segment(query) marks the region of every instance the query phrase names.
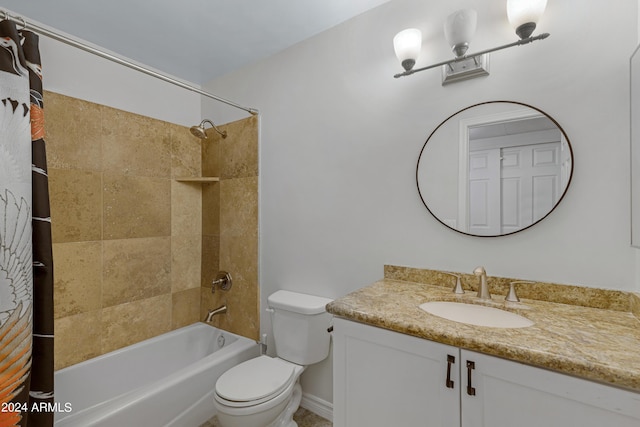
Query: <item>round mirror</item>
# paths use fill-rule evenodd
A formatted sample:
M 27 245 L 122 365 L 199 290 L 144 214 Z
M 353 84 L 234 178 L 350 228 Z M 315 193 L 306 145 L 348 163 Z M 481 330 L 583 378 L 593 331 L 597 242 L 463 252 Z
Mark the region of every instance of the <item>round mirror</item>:
M 495 101 L 473 105 L 457 112 L 441 123 L 431 134 L 421 150 L 417 166 L 416 177 L 419 194 L 425 206 L 438 221 L 455 231 L 474 236 L 499 236 L 511 234 L 530 227 L 545 218 L 561 201 L 571 181 L 573 166 L 573 153 L 567 136 L 555 120 L 537 108 L 517 102 Z

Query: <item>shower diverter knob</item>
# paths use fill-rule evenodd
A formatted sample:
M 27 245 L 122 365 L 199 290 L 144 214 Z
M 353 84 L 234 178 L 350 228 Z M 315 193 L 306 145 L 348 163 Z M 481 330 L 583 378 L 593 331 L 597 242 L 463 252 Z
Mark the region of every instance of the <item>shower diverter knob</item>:
M 212 286 L 211 289 L 212 293 L 215 293 L 215 287 L 217 286 L 224 291 L 228 291 L 232 286 L 232 278 L 229 272 L 224 271 L 220 271 L 212 282 Z

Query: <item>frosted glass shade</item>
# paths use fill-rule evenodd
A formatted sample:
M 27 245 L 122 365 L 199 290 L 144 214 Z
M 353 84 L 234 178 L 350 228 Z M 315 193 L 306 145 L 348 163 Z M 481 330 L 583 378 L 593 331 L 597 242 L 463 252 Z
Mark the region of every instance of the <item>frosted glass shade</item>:
M 516 33 L 522 38 L 526 38 L 530 36 L 544 12 L 547 4 L 547 0 L 507 0 L 507 12 L 508 18 L 512 26 L 516 29 Z
M 421 49 L 422 39 L 422 35 L 420 30 L 412 28 L 413 29 L 406 29 L 398 33 L 393 39 L 394 49 L 397 57 L 406 71 L 410 70 L 415 64 Z
M 444 29 L 445 37 L 448 43 L 452 48 L 457 57 L 464 55 L 468 48 L 469 44 L 475 33 L 477 24 L 477 12 L 472 9 L 463 9 L 455 12 L 448 16 L 444 24 Z

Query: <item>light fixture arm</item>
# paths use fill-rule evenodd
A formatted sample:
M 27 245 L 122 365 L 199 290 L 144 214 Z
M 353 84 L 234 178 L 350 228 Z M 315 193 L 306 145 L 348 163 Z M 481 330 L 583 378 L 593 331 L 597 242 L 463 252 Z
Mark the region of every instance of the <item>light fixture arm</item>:
M 418 72 L 462 61 L 466 59 L 480 56 L 489 53 L 508 48 L 527 44 L 539 40 L 543 40 L 551 35 L 548 33 L 544 33 L 537 36 L 525 38 L 512 43 L 507 44 L 493 48 L 470 54 L 465 55 L 421 68 L 413 69 L 394 75 L 394 78 L 397 78 L 411 75 Z

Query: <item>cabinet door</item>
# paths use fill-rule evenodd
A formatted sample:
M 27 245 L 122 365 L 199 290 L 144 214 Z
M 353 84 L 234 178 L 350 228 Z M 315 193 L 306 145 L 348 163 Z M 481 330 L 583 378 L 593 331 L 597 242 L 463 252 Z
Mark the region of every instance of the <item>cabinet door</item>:
M 460 427 L 459 396 L 459 349 L 449 346 L 341 319 L 334 319 L 334 427 L 380 427 L 401 426 Z M 447 388 L 447 371 L 451 382 Z
M 640 427 L 640 394 L 546 370 L 461 349 L 462 389 L 462 427 L 565 427 L 570 426 L 593 427 Z M 470 395 L 467 391 L 468 373 L 471 374 L 471 385 L 475 390 L 475 395 Z M 474 368 L 467 368 L 467 362 L 474 362 Z

